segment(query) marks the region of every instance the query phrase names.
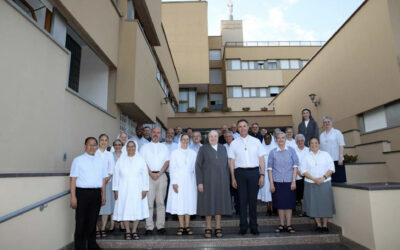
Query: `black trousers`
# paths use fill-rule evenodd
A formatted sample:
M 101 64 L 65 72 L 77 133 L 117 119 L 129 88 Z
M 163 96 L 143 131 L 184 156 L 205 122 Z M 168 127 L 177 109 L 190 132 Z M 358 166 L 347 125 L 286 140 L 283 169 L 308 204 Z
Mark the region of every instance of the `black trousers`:
M 257 198 L 259 187 L 258 186 L 260 175 L 258 166 L 257 168 L 245 169 L 247 168 L 235 168 L 235 177 L 237 182 L 238 188 L 238 192 L 240 208 L 240 230 L 248 230 L 247 211 L 247 206 L 249 207 L 250 227 L 253 231 L 254 230 L 258 229 L 257 220 Z
M 76 188 L 77 206 L 75 220 L 76 218 L 75 236 L 74 234 L 75 246 L 75 250 L 98 249 L 99 248 L 96 242 L 96 226 L 97 220 L 101 205 L 101 188 Z

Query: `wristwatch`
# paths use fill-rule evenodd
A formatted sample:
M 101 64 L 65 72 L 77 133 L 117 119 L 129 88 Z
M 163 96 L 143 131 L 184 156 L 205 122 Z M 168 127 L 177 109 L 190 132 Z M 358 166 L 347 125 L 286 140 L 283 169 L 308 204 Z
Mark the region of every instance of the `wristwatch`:
M 325 175 L 322 176 L 326 179 L 325 180 L 329 178 Z

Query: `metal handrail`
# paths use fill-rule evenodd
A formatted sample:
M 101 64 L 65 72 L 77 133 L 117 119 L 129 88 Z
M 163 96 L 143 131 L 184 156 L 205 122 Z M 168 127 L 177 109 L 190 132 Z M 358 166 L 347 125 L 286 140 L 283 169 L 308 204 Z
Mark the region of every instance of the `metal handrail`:
M 226 41 L 225 46 L 239 47 L 248 47 L 255 46 L 253 47 L 262 46 L 312 46 L 323 46 L 325 43 L 325 41 L 244 41 L 240 42 L 236 41 L 234 42 L 227 42 Z
M 0 218 L 0 223 L 2 223 L 15 217 L 23 214 L 29 211 L 38 207 L 40 207 L 41 212 L 46 206 L 46 204 L 52 201 L 62 197 L 69 194 L 71 190 L 67 190 L 62 192 L 42 200 L 33 204 L 32 204 L 20 209 L 7 214 L 1 217 Z

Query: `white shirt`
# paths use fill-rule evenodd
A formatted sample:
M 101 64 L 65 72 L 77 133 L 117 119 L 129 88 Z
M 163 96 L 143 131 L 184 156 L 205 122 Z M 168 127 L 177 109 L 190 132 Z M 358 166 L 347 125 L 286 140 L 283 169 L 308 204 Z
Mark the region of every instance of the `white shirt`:
M 310 120 L 306 120 L 308 121 L 304 121 L 305 125 L 306 129 L 307 128 Z
M 168 149 L 170 154 L 176 149 L 178 149 L 178 144 L 173 142 L 170 144 L 169 144 L 165 142 L 161 143 L 164 144 Z
M 230 146 L 226 143 L 224 144 L 223 144 L 226 149 L 227 152 L 229 152 Z
M 136 141 L 139 147 L 139 151 L 141 147 L 145 144 L 149 143 L 149 141 L 142 136 L 140 139 L 135 135 L 136 136 L 134 136 L 127 141 L 132 141 L 132 140 Z
M 200 148 L 200 146 L 201 148 L 203 144 L 199 143 L 199 144 L 197 147 L 194 143 L 190 145 L 189 144 L 189 149 L 191 149 L 197 153 L 198 153 L 198 152 Z
M 168 148 L 164 144 L 160 143 L 159 143 L 149 142 L 151 143 L 144 144 L 140 151 L 141 156 L 145 159 L 147 165 L 151 171 L 161 171 L 161 170 L 163 166 L 166 161 L 169 161 L 169 158 L 170 154 Z
M 240 137 L 240 134 L 237 132 L 233 133 L 234 140 L 235 139 L 236 139 Z
M 230 146 L 229 150 L 228 157 L 235 160 L 235 168 L 252 168 L 260 166 L 259 160 L 259 156 L 260 157 L 265 155 L 265 151 L 259 139 L 248 135 L 244 138 L 240 136 L 238 139 L 233 140 Z
M 297 145 L 294 139 L 290 140 L 286 139 L 286 146 L 289 146 L 293 148 L 293 149 L 297 148 Z
M 210 146 L 212 146 L 214 149 L 215 150 L 217 151 L 218 147 L 218 142 L 216 145 L 212 145 L 210 143 Z
M 95 156 L 98 157 L 100 157 L 104 162 L 107 166 L 107 172 L 109 175 L 113 175 L 115 163 L 113 154 L 110 152 L 106 150 L 105 149 L 103 153 L 100 149 L 100 148 L 95 152 Z
M 320 178 L 324 176 L 328 170 L 335 172 L 335 168 L 333 160 L 329 154 L 329 153 L 320 150 L 315 154 L 310 151 L 310 152 L 306 154 L 302 161 L 300 168 L 300 170 L 302 174 L 307 173 L 316 178 Z M 315 182 L 307 178 L 305 178 L 305 181 L 310 183 L 314 183 Z M 330 181 L 332 177 L 328 177 L 324 182 Z
M 301 165 L 303 158 L 304 160 L 305 155 L 309 153 L 310 152 L 308 147 L 304 146 L 303 150 L 300 150 L 297 145 L 294 149 L 295 149 L 297 155 L 299 160 L 299 164 Z M 302 178 L 301 176 L 297 175 L 296 178 L 296 180 L 301 180 Z
M 101 188 L 103 184 L 103 179 L 108 177 L 107 167 L 103 160 L 99 157 L 94 156 L 84 153 L 74 159 L 71 166 L 70 177 L 77 177 L 76 183 L 76 187 L 83 188 Z
M 326 131 L 322 132 L 320 136 L 320 150 L 328 152 L 334 161 L 338 161 L 339 159 L 339 147 L 341 146 L 345 146 L 344 138 L 342 133 L 339 130 L 332 128 L 329 133 L 326 133 Z

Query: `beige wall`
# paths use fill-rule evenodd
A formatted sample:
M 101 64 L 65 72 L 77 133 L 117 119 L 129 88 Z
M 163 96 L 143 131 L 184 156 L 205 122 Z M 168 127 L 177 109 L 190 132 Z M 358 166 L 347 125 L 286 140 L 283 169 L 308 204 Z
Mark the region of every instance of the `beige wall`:
M 220 36 L 209 36 L 208 39 L 208 45 L 210 50 L 214 50 L 221 49 L 222 47 L 222 37 Z
M 243 40 L 243 29 L 242 20 L 221 20 L 221 28 L 222 44 L 224 47 L 226 42 L 242 42 Z
M 209 84 L 208 36 L 207 15 L 207 2 L 202 1 L 200 2 L 162 2 L 162 21 L 176 67 L 178 72 L 179 80 L 181 84 Z
M 388 168 L 386 164 L 382 163 L 383 164 L 347 164 L 346 167 L 346 171 L 347 183 L 366 183 L 387 182 L 388 180 Z
M 250 111 L 259 111 L 264 107 L 268 107 L 268 103 L 273 99 L 271 98 L 227 98 L 227 106 L 232 108 L 232 111 L 242 111 L 243 106 L 244 107 L 250 107 Z
M 74 225 L 74 211 L 69 206 L 70 195 L 66 195 L 47 204 L 47 206 L 42 212 L 37 208 L 9 220 L 0 224 L 0 237 L 1 247 L 3 250 L 26 249 L 33 249 L 37 250 L 48 249 L 60 249 L 73 241 Z M 36 177 L 30 178 L 24 177 L 22 178 L 2 178 L 0 182 L 0 190 L 4 191 L 0 193 L 0 198 L 4 201 L 0 209 L 0 214 L 4 215 L 8 213 L 32 204 L 62 192 L 68 190 L 68 181 L 69 177 Z M 13 190 L 11 193 L 4 190 Z M 23 237 L 15 237 L 18 235 Z
M 74 26 L 77 22 L 84 31 L 85 32 L 79 32 L 79 27 L 75 27 L 82 37 L 83 36 L 88 35 L 100 49 L 98 52 L 102 52 L 113 64 L 115 66 L 117 65 L 118 55 L 118 49 L 119 27 L 120 17 L 111 1 L 105 0 L 97 1 L 99 0 L 87 0 L 83 1 L 79 0 L 54 0 L 55 3 L 61 3 L 69 13 L 61 13 L 68 18 L 68 14 L 72 16 L 75 20 L 67 20 Z
M 360 9 L 307 65 L 274 101 L 277 114 L 292 114 L 296 125 L 301 121 L 300 111 L 304 108 L 310 108 L 319 123 L 322 115 L 329 115 L 333 117 L 336 125 L 340 121 L 371 109 L 399 98 L 400 88 L 400 74 L 396 56 L 386 1 L 378 0 L 367 1 Z M 321 102 L 317 109 L 312 105 L 308 96 L 311 93 L 315 93 L 320 98 Z M 354 128 L 350 127 L 345 130 Z
M 400 150 L 400 127 L 396 127 L 391 129 L 381 130 L 376 132 L 372 132 L 364 134 L 361 135 L 361 143 L 366 143 L 374 141 L 383 140 L 389 140 L 391 143 L 391 150 Z
M 0 105 L 7 108 L 1 109 L 0 116 L 4 122 L 0 134 L 0 152 L 9 152 L 2 156 L 1 173 L 17 172 L 63 172 L 68 171 L 73 158 L 82 152 L 84 139 L 88 136 L 97 136 L 101 133 L 106 133 L 113 137 L 119 132 L 119 120 L 114 118 L 65 90 L 67 85 L 69 64 L 69 54 L 34 25 L 3 0 L 0 4 L 0 19 L 8 21 L 3 23 L 13 23 L 13 30 L 6 25 L 0 25 L 0 33 L 9 35 L 0 37 L 0 54 L 9 60 L 0 60 L 0 71 L 3 78 L 3 89 L 0 93 Z M 64 151 L 67 155 L 67 162 L 62 161 Z M 24 148 L 20 145 L 24 140 Z M 23 150 L 23 157 L 20 156 Z
M 400 151 L 396 151 L 398 152 L 386 153 L 384 154 L 386 165 L 387 163 L 388 169 L 388 181 L 393 182 L 400 182 L 400 170 L 399 166 L 400 158 Z
M 400 67 L 400 33 L 398 32 L 400 29 L 400 2 L 396 0 L 387 0 L 388 3 L 388 7 L 390 15 L 390 19 L 392 26 L 392 33 L 397 54 L 397 58 L 399 65 L 399 69 Z
M 252 47 L 225 47 L 225 59 L 230 59 L 253 60 L 278 59 L 300 59 L 307 60 L 311 58 L 320 48 L 319 46 L 278 46 L 277 47 L 273 46 L 266 47 L 262 46 L 256 47 Z

